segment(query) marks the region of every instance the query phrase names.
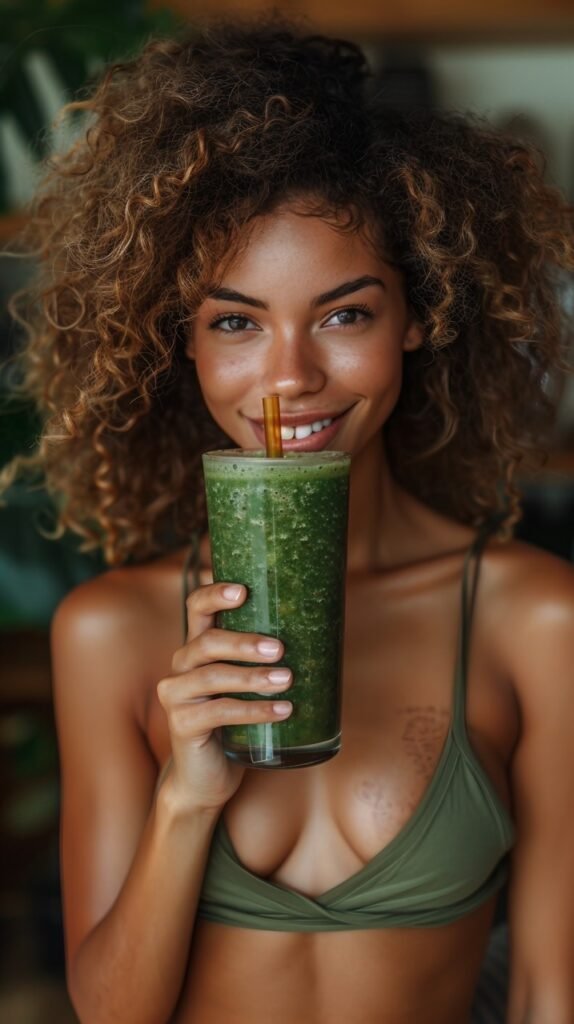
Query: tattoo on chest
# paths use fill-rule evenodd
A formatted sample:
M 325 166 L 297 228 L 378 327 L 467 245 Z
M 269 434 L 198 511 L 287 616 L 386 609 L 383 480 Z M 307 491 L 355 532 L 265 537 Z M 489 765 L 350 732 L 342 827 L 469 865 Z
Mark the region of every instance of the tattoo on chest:
M 362 779 L 355 788 L 355 794 L 360 801 L 369 806 L 377 827 L 385 839 L 390 839 L 414 812 L 425 789 L 425 784 L 434 774 L 448 728 L 450 711 L 433 705 L 421 706 L 408 706 L 397 711 L 400 722 L 399 738 L 401 747 L 407 757 L 407 761 L 398 752 L 394 762 L 387 765 L 382 778 Z
M 372 780 L 363 780 L 357 787 L 356 792 L 359 800 L 369 806 L 378 827 L 399 827 L 416 807 L 416 799 L 402 797 L 398 797 L 393 790 L 389 791 L 385 784 Z
M 416 774 L 428 779 L 433 775 L 447 731 L 450 714 L 447 710 L 430 705 L 428 706 L 410 706 L 397 712 L 403 720 L 401 736 L 406 752 L 414 767 Z

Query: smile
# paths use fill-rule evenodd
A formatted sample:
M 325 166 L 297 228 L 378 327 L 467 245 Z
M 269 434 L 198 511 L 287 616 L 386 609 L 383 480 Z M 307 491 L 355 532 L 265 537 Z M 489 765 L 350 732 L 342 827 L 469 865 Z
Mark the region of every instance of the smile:
M 294 438 L 301 439 L 308 437 L 313 433 L 319 433 L 334 421 L 330 418 L 322 420 L 316 421 L 312 423 L 299 425 L 295 427 L 285 426 L 281 426 L 281 437 L 283 441 L 288 441 Z
M 314 421 L 307 424 L 302 424 L 295 427 L 291 426 L 282 426 L 281 433 L 284 451 L 319 451 L 326 447 L 335 437 L 348 416 L 350 409 L 338 417 Z M 250 419 L 248 419 L 260 448 L 265 446 L 265 435 L 263 426 Z

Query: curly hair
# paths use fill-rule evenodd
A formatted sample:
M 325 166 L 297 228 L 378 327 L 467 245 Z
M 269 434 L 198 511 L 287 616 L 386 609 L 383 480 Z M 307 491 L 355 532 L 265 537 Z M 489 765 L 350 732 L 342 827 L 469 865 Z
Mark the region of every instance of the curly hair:
M 36 252 L 40 270 L 16 307 L 29 335 L 21 353 L 21 391 L 33 399 L 44 423 L 36 450 L 11 462 L 0 477 L 5 489 L 21 470 L 38 473 L 57 502 L 57 536 L 68 528 L 81 536 L 83 551 L 102 547 L 108 565 L 147 558 L 207 526 L 200 455 L 209 448 L 234 446 L 211 418 L 203 402 L 193 362 L 183 352 L 190 324 L 225 257 L 240 251 L 254 219 L 291 197 L 313 197 L 313 214 L 332 219 L 343 230 L 367 231 L 384 256 L 403 271 L 408 302 L 426 332 L 423 348 L 405 355 L 404 380 L 399 401 L 384 429 L 392 469 L 397 479 L 421 500 L 463 522 L 479 526 L 493 512 L 502 512 L 507 535 L 521 514 L 515 469 L 536 458 L 553 412 L 551 377 L 561 368 L 568 325 L 560 298 L 561 276 L 574 270 L 573 213 L 558 191 L 544 184 L 537 153 L 478 119 L 445 112 L 401 113 L 390 110 L 374 87 L 362 52 L 354 44 L 307 34 L 292 24 L 276 20 L 216 23 L 186 39 L 151 41 L 137 58 L 110 67 L 91 95 L 67 106 L 89 118 L 89 126 L 68 152 L 51 161 L 32 207 L 24 244 Z

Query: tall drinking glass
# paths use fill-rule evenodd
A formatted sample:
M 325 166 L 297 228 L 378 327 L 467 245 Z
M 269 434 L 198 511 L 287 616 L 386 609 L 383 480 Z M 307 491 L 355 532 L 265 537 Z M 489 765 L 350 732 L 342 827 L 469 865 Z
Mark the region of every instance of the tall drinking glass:
M 278 638 L 284 643 L 284 657 L 276 663 L 291 668 L 294 682 L 286 695 L 294 708 L 288 721 L 224 727 L 222 739 L 226 755 L 245 764 L 262 768 L 286 768 L 317 764 L 334 756 L 340 748 L 340 725 L 350 454 L 331 451 L 287 453 L 281 458 L 268 458 L 263 451 L 234 450 L 208 452 L 203 459 L 214 580 L 244 583 L 249 593 L 242 607 L 218 613 L 217 625 L 235 631 L 255 632 Z M 270 695 L 241 694 L 243 699 L 276 699 Z

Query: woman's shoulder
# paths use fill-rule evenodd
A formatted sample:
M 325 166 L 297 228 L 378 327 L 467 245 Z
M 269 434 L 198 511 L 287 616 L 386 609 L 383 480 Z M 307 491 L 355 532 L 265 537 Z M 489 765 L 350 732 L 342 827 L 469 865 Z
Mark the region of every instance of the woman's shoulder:
M 504 541 L 493 538 L 487 543 L 483 558 L 484 564 L 490 578 L 491 585 L 506 606 L 508 614 L 516 613 L 522 615 L 529 610 L 533 611 L 550 603 L 571 602 L 574 598 L 574 566 L 564 558 L 524 541 L 515 539 Z
M 70 591 L 59 604 L 55 612 L 54 621 L 63 618 L 68 624 L 75 623 L 82 626 L 88 631 L 92 629 L 118 630 L 153 613 L 164 606 L 166 601 L 174 598 L 178 583 L 182 578 L 185 550 L 180 550 L 144 563 L 107 569 L 98 575 L 81 583 Z
M 55 676 L 71 678 L 76 674 L 76 668 L 89 662 L 93 675 L 97 670 L 103 688 L 119 685 L 124 692 L 132 687 L 136 693 L 167 671 L 172 656 L 182 640 L 182 578 L 186 548 L 142 564 L 110 569 L 72 589 L 57 607 L 52 622 L 51 633 L 52 653 Z
M 484 555 L 484 569 L 485 597 L 489 603 L 490 621 L 496 623 L 497 643 L 517 695 L 521 704 L 536 702 L 544 692 L 571 690 L 571 668 L 574 658 L 574 566 L 565 559 L 521 540 L 504 542 L 493 540 L 488 545 Z
M 481 604 L 490 624 L 495 624 L 501 636 L 509 635 L 510 639 L 521 637 L 534 621 L 547 619 L 550 613 L 574 614 L 574 565 L 564 558 L 520 539 L 501 540 L 496 534 L 494 526 L 482 537 L 476 529 L 436 514 L 429 515 L 425 508 L 425 518 L 419 521 L 427 530 L 419 530 L 420 543 L 428 547 L 428 558 L 432 563 L 434 554 L 438 563 L 451 558 L 458 564 L 462 553 L 470 554 L 478 543 Z

